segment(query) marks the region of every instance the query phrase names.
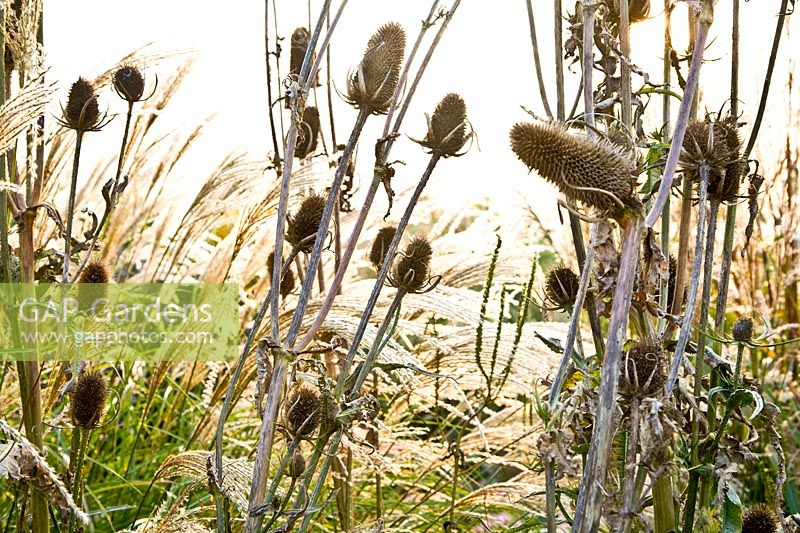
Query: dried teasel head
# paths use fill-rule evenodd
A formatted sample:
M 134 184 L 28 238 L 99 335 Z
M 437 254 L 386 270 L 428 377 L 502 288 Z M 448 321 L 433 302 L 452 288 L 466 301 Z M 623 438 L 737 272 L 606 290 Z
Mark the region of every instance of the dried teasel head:
M 290 432 L 294 437 L 307 437 L 314 433 L 320 423 L 322 415 L 321 410 L 322 404 L 319 392 L 308 385 L 302 384 L 296 388 L 290 395 L 287 401 L 285 411 L 285 416 L 287 425 Z
M 734 340 L 740 342 L 747 342 L 753 339 L 753 322 L 752 318 L 744 317 L 739 317 L 735 322 L 732 328 L 732 335 Z
M 290 63 L 290 76 L 299 77 L 307 49 L 310 36 L 308 29 L 304 27 L 298 27 L 293 31 L 291 38 Z
M 415 237 L 396 261 L 389 279 L 390 285 L 410 293 L 419 293 L 428 290 L 426 286 L 430 279 L 430 263 L 432 256 L 432 247 L 427 239 L 420 237 Z
M 284 298 L 294 290 L 296 283 L 295 277 L 291 267 L 290 267 L 282 277 L 280 285 L 280 295 Z M 271 281 L 272 274 L 274 267 L 274 262 L 275 250 L 269 254 L 267 261 L 267 276 Z
M 519 159 L 531 170 L 536 170 L 543 178 L 557 186 L 570 200 L 583 203 L 596 209 L 602 213 L 616 217 L 629 208 L 641 210 L 641 204 L 634 194 L 632 178 L 636 172 L 636 165 L 627 150 L 604 139 L 570 134 L 563 125 L 552 123 L 518 123 L 511 128 L 510 135 L 511 147 Z
M 637 341 L 629 348 L 621 366 L 621 392 L 627 396 L 647 397 L 656 393 L 663 387 L 666 380 L 664 365 L 665 360 L 663 347 L 657 339 L 649 339 L 641 341 Z
M 321 223 L 327 199 L 323 196 L 315 193 L 312 193 L 303 199 L 295 215 L 288 217 L 287 223 L 286 240 L 294 246 L 298 247 L 301 252 L 310 253 L 314 244 L 313 236 L 316 235 Z
M 77 283 L 108 284 L 111 279 L 111 273 L 109 268 L 101 261 L 91 260 L 82 271 Z
M 82 373 L 77 379 L 70 398 L 70 412 L 73 423 L 78 427 L 84 429 L 90 429 L 98 426 L 104 410 L 109 391 L 106 379 L 98 372 Z
M 291 479 L 296 479 L 300 477 L 305 473 L 306 467 L 306 462 L 302 453 L 298 450 L 296 450 L 289 465 L 288 472 Z
M 363 109 L 375 114 L 385 114 L 388 110 L 393 95 L 399 81 L 406 43 L 406 37 L 403 29 L 399 24 L 391 22 L 381 26 L 368 42 L 362 61 L 349 77 L 347 84 L 347 98 L 350 104 L 359 109 Z
M 389 248 L 397 232 L 397 227 L 388 226 L 380 229 L 372 244 L 369 256 L 370 261 L 375 268 L 379 270 L 382 266 L 386 257 Z
M 85 79 L 81 77 L 72 84 L 67 101 L 67 106 L 63 108 L 62 123 L 66 126 L 79 132 L 94 131 L 99 129 L 103 126 L 104 118 L 100 115 L 98 100 L 93 85 Z
M 779 524 L 778 517 L 770 508 L 765 505 L 756 505 L 747 509 L 743 515 L 742 526 L 742 533 L 778 533 Z
M 295 155 L 298 159 L 303 159 L 310 155 L 316 150 L 318 138 L 321 126 L 319 113 L 317 107 L 309 106 L 304 109 L 302 121 L 299 127 Z
M 112 81 L 115 92 L 123 99 L 130 103 L 142 101 L 145 87 L 145 80 L 141 71 L 136 67 L 132 65 L 124 65 L 114 72 Z
M 461 96 L 455 93 L 449 93 L 437 105 L 432 116 L 428 119 L 428 131 L 426 137 L 421 141 L 416 142 L 429 149 L 434 153 L 444 157 L 458 156 L 460 151 L 471 135 L 467 129 L 467 121 L 466 106 Z
M 679 165 L 686 179 L 699 183 L 701 176 L 701 168 L 706 167 L 708 175 L 708 197 L 718 201 L 730 201 L 737 198 L 739 187 L 744 166 L 740 158 L 741 142 L 735 119 L 730 118 L 720 121 L 709 118 L 693 121 L 687 126 L 681 150 Z
M 566 311 L 571 311 L 575 303 L 578 292 L 580 280 L 574 271 L 570 268 L 566 266 L 557 266 L 549 271 L 546 276 L 544 289 L 547 300 L 559 309 Z

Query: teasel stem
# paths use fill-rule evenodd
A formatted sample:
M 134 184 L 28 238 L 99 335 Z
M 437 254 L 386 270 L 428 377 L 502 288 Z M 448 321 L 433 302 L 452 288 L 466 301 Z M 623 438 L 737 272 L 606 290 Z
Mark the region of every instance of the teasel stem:
M 76 129 L 76 142 L 73 163 L 73 167 L 69 193 L 68 207 L 66 221 L 66 228 L 62 282 L 66 284 L 69 280 L 69 263 L 74 212 L 80 156 L 84 132 Z
M 662 113 L 663 143 L 670 138 L 671 101 L 672 97 L 669 93 L 671 89 L 671 67 L 670 56 L 672 51 L 671 36 L 671 21 L 672 7 L 671 3 L 666 3 L 664 11 L 664 23 L 663 74 L 663 84 L 665 92 L 662 98 Z M 661 221 L 661 243 L 662 251 L 669 257 L 671 216 L 662 216 Z M 669 280 L 661 280 L 659 307 L 664 315 L 669 312 Z M 665 318 L 659 318 L 658 331 L 663 332 L 666 326 Z M 664 213 L 670 214 L 670 198 L 668 194 L 664 206 Z M 652 200 L 648 204 L 648 210 L 652 205 Z M 660 531 L 656 533 L 664 533 Z
M 526 0 L 528 19 L 530 32 L 530 36 L 533 53 L 536 74 L 540 95 L 544 109 L 548 119 L 553 120 L 553 114 L 550 108 L 545 87 L 540 59 L 539 50 L 533 11 L 532 0 Z
M 597 9 L 597 5 L 594 0 L 581 0 L 583 11 L 582 45 L 581 54 L 581 60 L 583 80 L 584 121 L 590 128 L 595 125 L 592 75 L 593 69 L 593 49 L 595 10 Z
M 267 88 L 267 107 L 269 118 L 269 124 L 274 153 L 273 160 L 276 170 L 280 169 L 280 152 L 275 123 L 273 106 L 272 83 L 272 71 L 270 55 L 269 38 L 269 0 L 265 0 L 264 5 L 264 37 L 266 78 Z
M 299 439 L 295 438 L 290 443 L 280 462 L 278 469 L 277 469 L 264 498 L 264 502 L 270 502 L 275 495 L 280 482 L 284 476 L 287 467 L 292 460 L 295 452 L 298 448 L 300 443 Z
M 4 190 L 0 192 L 0 266 L 2 269 L 2 276 L 0 279 L 7 284 L 11 282 L 10 250 L 8 238 L 9 233 L 8 206 L 8 192 Z M 0 5 L 0 50 L 5 50 L 6 21 L 5 4 Z M 5 52 L 0 59 L 0 107 L 5 103 Z M 0 155 L 0 182 L 6 181 L 6 157 Z
M 639 437 L 639 397 L 633 396 L 630 402 L 630 432 L 628 437 L 627 450 L 627 454 L 625 462 L 625 476 L 623 494 L 624 500 L 622 514 L 619 525 L 617 529 L 617 533 L 623 533 L 627 530 L 627 526 L 633 514 L 634 489 L 634 485 L 636 469 L 636 460 Z
M 373 179 L 368 190 L 347 244 L 341 258 L 327 295 L 314 321 L 305 334 L 297 344 L 295 349 L 301 351 L 311 342 L 326 318 L 341 288 L 345 275 L 362 232 L 366 219 L 378 190 L 382 183 L 381 169 L 385 166 L 394 143 L 394 137 L 389 135 L 389 131 L 398 132 L 402 122 L 403 116 L 398 117 L 392 128 L 392 119 L 404 85 L 409 73 L 412 62 L 416 55 L 425 34 L 429 28 L 433 26 L 439 1 L 434 0 L 427 18 L 423 23 L 416 40 L 407 59 L 388 110 L 383 132 L 383 138 L 377 142 L 385 142 L 381 155 L 376 161 L 374 167 Z M 417 73 L 417 80 L 421 77 L 429 62 L 438 40 L 434 40 Z M 404 99 L 404 105 L 408 105 L 416 91 L 417 83 L 411 86 Z M 458 0 L 449 13 L 451 17 L 460 0 Z M 439 34 L 444 30 L 440 27 Z
M 597 413 L 594 425 L 594 429 L 579 491 L 572 531 L 576 533 L 595 531 L 599 522 L 603 496 L 602 488 L 607 474 L 609 458 L 614 430 L 614 415 L 619 375 L 619 364 L 626 336 L 630 307 L 639 257 L 639 250 L 642 233 L 642 218 L 637 215 L 629 215 L 621 221 L 623 232 L 619 271 L 608 328 L 608 339 L 602 368 Z
M 86 450 L 92 429 L 75 427 L 73 431 L 72 448 L 70 470 L 72 471 L 73 479 L 72 495 L 76 505 L 80 507 L 82 505 L 83 485 L 83 465 L 86 453 Z M 77 524 L 74 513 L 70 516 L 69 529 L 70 532 L 75 531 Z
M 621 51 L 623 58 L 621 62 L 621 113 L 622 121 L 626 128 L 631 128 L 633 124 L 631 98 L 631 80 L 630 57 L 630 33 L 629 0 L 619 0 L 620 11 L 619 24 L 619 35 Z
M 698 18 L 698 25 L 693 49 L 692 58 L 678 115 L 674 128 L 674 132 L 660 186 L 652 206 L 645 220 L 646 228 L 652 228 L 663 210 L 672 187 L 674 176 L 676 171 L 686 129 L 694 103 L 705 46 L 710 26 L 713 21 L 713 2 L 704 2 L 702 12 Z M 676 299 L 679 294 L 676 287 Z

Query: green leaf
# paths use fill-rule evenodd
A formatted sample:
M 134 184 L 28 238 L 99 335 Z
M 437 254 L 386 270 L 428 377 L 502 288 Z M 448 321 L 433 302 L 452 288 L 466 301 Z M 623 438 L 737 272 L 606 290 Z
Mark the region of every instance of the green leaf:
M 742 505 L 737 493 L 733 487 L 729 486 L 725 490 L 725 498 L 722 510 L 722 533 L 739 533 L 742 529 Z

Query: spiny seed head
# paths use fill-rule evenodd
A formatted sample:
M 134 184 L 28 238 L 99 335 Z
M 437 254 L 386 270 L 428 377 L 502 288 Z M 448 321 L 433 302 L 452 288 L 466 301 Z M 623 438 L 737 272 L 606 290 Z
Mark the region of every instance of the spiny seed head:
M 619 202 L 626 206 L 641 208 L 638 199 L 634 197 L 631 178 L 635 172 L 635 163 L 626 150 L 604 139 L 570 134 L 563 126 L 553 123 L 518 123 L 511 128 L 510 135 L 511 147 L 519 159 L 531 170 L 535 170 L 545 179 L 556 185 L 570 200 L 578 201 L 612 215 L 619 213 L 623 209 Z
M 113 78 L 113 86 L 118 95 L 125 100 L 131 103 L 140 102 L 144 93 L 145 83 L 143 74 L 137 67 L 130 65 L 124 65 L 115 71 Z
M 735 322 L 732 329 L 732 334 L 735 341 L 742 342 L 746 342 L 752 340 L 753 328 L 753 321 L 751 318 L 743 317 L 739 317 Z
M 351 104 L 357 108 L 367 110 L 371 113 L 378 114 L 385 114 L 388 110 L 395 89 L 399 81 L 406 41 L 405 31 L 398 23 L 387 23 L 379 28 L 369 41 L 361 63 L 349 76 L 347 85 L 348 99 Z
M 77 379 L 74 388 L 71 393 L 70 410 L 73 423 L 78 427 L 86 429 L 93 428 L 98 425 L 103 412 L 108 395 L 108 385 L 106 379 L 98 372 L 82 373 Z
M 303 199 L 295 215 L 288 217 L 286 237 L 287 241 L 294 246 L 298 246 L 301 252 L 310 253 L 314 244 L 314 239 L 312 238 L 317 232 L 321 223 L 326 203 L 326 197 L 313 193 Z
M 298 131 L 298 135 L 295 156 L 301 159 L 305 158 L 316 150 L 318 137 L 321 127 L 319 113 L 317 107 L 309 106 L 304 109 L 303 118 Z
M 290 267 L 283 276 L 280 285 L 280 295 L 284 298 L 294 290 L 296 284 L 295 277 Z M 271 282 L 274 265 L 274 260 L 275 250 L 268 256 L 267 263 L 267 275 Z
M 742 533 L 777 533 L 779 526 L 778 518 L 770 508 L 765 505 L 756 505 L 747 509 L 744 514 L 742 522 Z
M 445 157 L 456 156 L 468 139 L 466 106 L 461 96 L 455 93 L 450 93 L 439 102 L 429 121 L 427 134 L 425 138 L 420 144 Z
M 78 283 L 107 284 L 111 278 L 111 274 L 109 268 L 101 261 L 93 260 L 88 263 L 78 279 Z
M 71 128 L 82 132 L 92 130 L 98 126 L 100 119 L 99 107 L 94 88 L 90 82 L 81 77 L 71 86 L 66 107 L 64 110 L 64 122 Z
M 321 418 L 321 400 L 319 392 L 307 385 L 303 384 L 296 388 L 289 397 L 286 406 L 286 417 L 288 428 L 293 435 L 303 437 L 311 435 L 319 426 Z
M 417 237 L 411 241 L 395 265 L 392 277 L 393 283 L 396 287 L 412 293 L 421 291 L 430 277 L 430 262 L 432 255 L 432 249 L 430 244 L 425 238 Z
M 296 450 L 289 465 L 289 474 L 290 478 L 295 479 L 299 478 L 305 473 L 306 467 L 306 462 L 302 454 L 299 450 Z
M 290 64 L 290 75 L 296 77 L 300 75 L 307 48 L 310 35 L 308 30 L 302 26 L 294 30 L 291 37 Z
M 628 351 L 621 367 L 621 391 L 626 395 L 642 397 L 653 394 L 663 386 L 666 380 L 663 349 L 659 341 L 655 339 L 638 341 L 631 346 Z
M 546 276 L 545 283 L 545 294 L 548 300 L 561 309 L 566 310 L 571 310 L 575 303 L 579 287 L 579 279 L 575 272 L 570 268 L 566 266 L 559 266 L 550 270 Z
M 722 201 L 730 201 L 737 197 L 743 167 L 739 155 L 741 143 L 734 119 L 722 121 L 714 121 L 707 119 L 693 121 L 687 126 L 682 146 L 679 165 L 686 178 L 699 183 L 701 176 L 701 167 L 706 166 L 708 173 L 708 193 L 710 198 Z
M 370 261 L 376 269 L 380 269 L 382 266 L 391 243 L 395 236 L 397 229 L 396 227 L 388 227 L 388 226 L 379 230 L 378 234 L 372 244 L 369 256 Z

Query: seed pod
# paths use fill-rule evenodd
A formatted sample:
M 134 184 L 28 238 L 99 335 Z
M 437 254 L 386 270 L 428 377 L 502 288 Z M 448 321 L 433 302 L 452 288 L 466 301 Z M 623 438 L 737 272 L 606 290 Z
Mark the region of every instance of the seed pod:
M 575 272 L 570 268 L 566 266 L 559 266 L 549 271 L 545 280 L 545 295 L 549 301 L 561 309 L 567 311 L 571 310 L 575 303 L 579 287 L 579 279 Z
M 417 237 L 407 246 L 404 252 L 396 263 L 393 270 L 391 283 L 396 287 L 412 293 L 421 291 L 427 282 L 430 276 L 430 262 L 432 255 L 432 249 L 430 244 L 425 238 Z
M 108 292 L 106 285 L 111 281 L 111 272 L 103 262 L 94 260 L 87 264 L 78 279 L 77 296 L 79 310 L 86 311 L 97 310 L 97 308 L 103 305 Z
M 113 86 L 118 95 L 125 100 L 132 103 L 141 101 L 144 91 L 145 82 L 144 77 L 139 69 L 131 65 L 125 65 L 116 70 L 113 76 Z
M 295 436 L 306 437 L 312 434 L 316 430 L 320 423 L 321 417 L 321 400 L 319 392 L 307 385 L 299 385 L 290 396 L 286 405 L 286 418 L 288 427 L 291 433 Z
M 744 514 L 742 522 L 742 533 L 777 533 L 779 526 L 778 518 L 772 510 L 765 505 L 756 505 L 747 509 Z
M 321 128 L 319 112 L 316 107 L 310 106 L 305 108 L 302 121 L 299 127 L 295 156 L 300 159 L 304 159 L 315 151 L 317 147 L 318 136 Z
M 65 123 L 71 128 L 77 131 L 83 132 L 93 130 L 98 127 L 100 119 L 100 115 L 98 103 L 94 88 L 90 82 L 81 77 L 71 87 L 63 117 Z
M 106 284 L 110 282 L 111 276 L 110 270 L 108 268 L 103 262 L 94 260 L 88 263 L 82 272 L 78 280 L 78 283 Z
M 680 168 L 686 178 L 699 183 L 701 167 L 706 166 L 708 173 L 708 193 L 710 198 L 722 201 L 728 201 L 736 198 L 738 191 L 741 174 L 741 165 L 738 152 L 741 143 L 738 137 L 738 133 L 733 125 L 724 126 L 723 122 L 706 120 L 695 120 L 687 126 L 679 161 Z
M 383 227 L 379 232 L 372 244 L 369 256 L 370 261 L 375 268 L 379 270 L 382 266 L 391 243 L 395 236 L 397 229 L 396 227 Z
M 302 454 L 299 450 L 296 450 L 289 465 L 289 471 L 288 473 L 291 479 L 296 479 L 300 477 L 305 473 L 306 467 L 306 462 Z
M 284 298 L 294 290 L 296 283 L 295 276 L 290 266 L 289 268 L 283 276 L 280 285 L 280 295 Z M 275 250 L 268 256 L 267 263 L 267 276 L 271 281 L 274 265 L 274 258 Z
M 742 342 L 751 341 L 753 332 L 753 321 L 751 318 L 739 317 L 735 322 L 732 329 L 732 334 L 735 341 Z
M 75 426 L 85 429 L 96 428 L 103 413 L 108 394 L 108 387 L 106 379 L 98 372 L 82 373 L 77 379 L 74 388 L 71 393 L 70 410 L 72 420 Z
M 427 134 L 425 138 L 420 144 L 430 149 L 432 153 L 437 153 L 444 157 L 456 156 L 468 139 L 467 126 L 466 106 L 463 100 L 458 94 L 450 93 L 439 102 L 432 116 L 429 121 Z
M 388 110 L 392 97 L 399 80 L 403 60 L 406 41 L 405 32 L 398 23 L 389 23 L 380 27 L 376 33 L 370 38 L 361 63 L 349 77 L 347 85 L 348 99 L 349 103 L 359 109 L 364 109 L 374 114 L 385 114 Z
M 519 159 L 531 170 L 535 169 L 543 178 L 554 184 L 571 200 L 581 202 L 613 216 L 620 213 L 624 207 L 641 208 L 639 200 L 634 196 L 631 178 L 635 172 L 635 163 L 626 150 L 604 139 L 569 134 L 563 126 L 553 123 L 517 123 L 510 131 L 511 147 Z
M 286 237 L 287 241 L 294 246 L 298 246 L 301 252 L 310 253 L 314 244 L 313 236 L 316 235 L 321 223 L 326 203 L 326 199 L 324 196 L 312 193 L 303 200 L 295 215 L 288 217 Z
M 621 367 L 621 391 L 624 395 L 631 396 L 644 397 L 654 394 L 664 385 L 666 378 L 664 367 L 664 356 L 663 349 L 659 341 L 654 339 L 635 342 L 629 349 Z

